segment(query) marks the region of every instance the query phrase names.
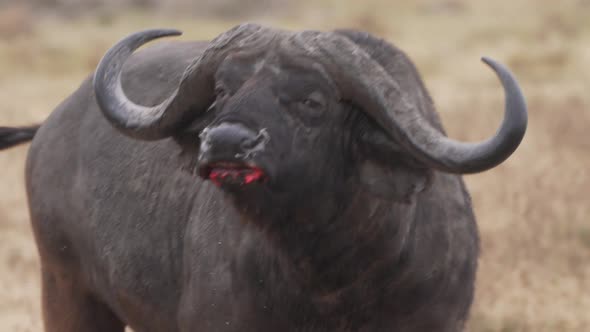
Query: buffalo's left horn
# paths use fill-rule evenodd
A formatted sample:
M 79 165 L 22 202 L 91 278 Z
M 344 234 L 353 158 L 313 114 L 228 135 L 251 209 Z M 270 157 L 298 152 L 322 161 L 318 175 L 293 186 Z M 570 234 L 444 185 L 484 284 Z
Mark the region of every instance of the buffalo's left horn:
M 523 139 L 527 126 L 527 110 L 524 97 L 515 79 L 506 67 L 488 58 L 482 58 L 497 74 L 505 91 L 505 109 L 503 121 L 496 134 L 483 142 L 472 143 L 456 141 L 447 137 L 422 117 L 422 113 L 394 78 L 362 48 L 347 38 L 332 33 L 324 33 L 307 38 L 303 35 L 299 42 L 316 55 L 320 62 L 328 68 L 342 92 L 358 104 L 397 142 L 416 158 L 436 169 L 453 173 L 476 173 L 492 168 L 504 161 L 514 152 Z

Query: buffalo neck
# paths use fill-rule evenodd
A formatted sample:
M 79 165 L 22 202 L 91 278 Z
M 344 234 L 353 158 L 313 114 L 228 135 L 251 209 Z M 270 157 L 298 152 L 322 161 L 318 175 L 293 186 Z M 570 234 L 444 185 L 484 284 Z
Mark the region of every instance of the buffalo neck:
M 415 223 L 406 221 L 414 217 L 415 205 L 414 201 L 401 203 L 377 197 L 362 190 L 358 190 L 336 197 L 331 193 L 315 194 L 281 220 L 275 220 L 267 231 L 277 250 L 276 255 L 283 275 L 287 276 L 293 287 L 313 298 L 318 308 L 323 311 L 337 311 L 357 307 L 360 300 L 377 299 L 387 283 L 391 282 L 391 278 L 400 273 L 407 247 L 406 241 Z M 374 291 L 374 297 L 369 296 Z

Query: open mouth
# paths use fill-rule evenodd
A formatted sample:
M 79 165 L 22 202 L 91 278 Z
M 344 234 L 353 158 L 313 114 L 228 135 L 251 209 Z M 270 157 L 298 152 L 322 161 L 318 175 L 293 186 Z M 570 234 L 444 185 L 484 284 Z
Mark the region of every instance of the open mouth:
M 208 179 L 219 186 L 226 184 L 233 185 L 248 185 L 256 183 L 262 183 L 266 181 L 267 177 L 264 171 L 259 167 L 249 164 L 234 162 L 214 162 L 200 167 L 199 172 L 200 176 L 204 179 Z

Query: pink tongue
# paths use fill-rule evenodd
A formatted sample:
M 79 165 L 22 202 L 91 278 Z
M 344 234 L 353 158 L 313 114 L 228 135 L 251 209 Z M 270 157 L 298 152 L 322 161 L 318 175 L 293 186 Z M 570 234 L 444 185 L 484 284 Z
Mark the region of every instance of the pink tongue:
M 215 168 L 211 170 L 209 177 L 212 182 L 219 186 L 223 182 L 235 182 L 240 181 L 242 185 L 250 184 L 261 179 L 264 175 L 261 169 L 255 168 L 240 169 L 222 168 Z

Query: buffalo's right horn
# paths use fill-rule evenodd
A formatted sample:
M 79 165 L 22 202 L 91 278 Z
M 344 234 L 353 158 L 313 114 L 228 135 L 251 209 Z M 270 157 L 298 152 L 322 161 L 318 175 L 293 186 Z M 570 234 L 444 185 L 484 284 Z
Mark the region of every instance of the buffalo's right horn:
M 171 136 L 179 128 L 206 110 L 213 101 L 214 97 L 214 87 L 213 76 L 220 62 L 235 45 L 241 45 L 238 41 L 246 38 L 262 28 L 253 24 L 245 24 L 237 26 L 214 39 L 202 55 L 196 58 L 185 71 L 176 90 L 162 103 L 153 107 L 148 107 L 136 104 L 127 98 L 123 90 L 121 82 L 121 74 L 124 63 L 136 49 L 150 41 L 159 38 L 169 36 L 176 36 L 181 34 L 179 30 L 163 29 L 148 30 L 134 33 L 126 37 L 114 45 L 105 55 L 100 62 L 94 76 L 94 89 L 97 103 L 102 112 L 112 125 L 128 136 L 139 139 L 148 140 L 156 140 Z

